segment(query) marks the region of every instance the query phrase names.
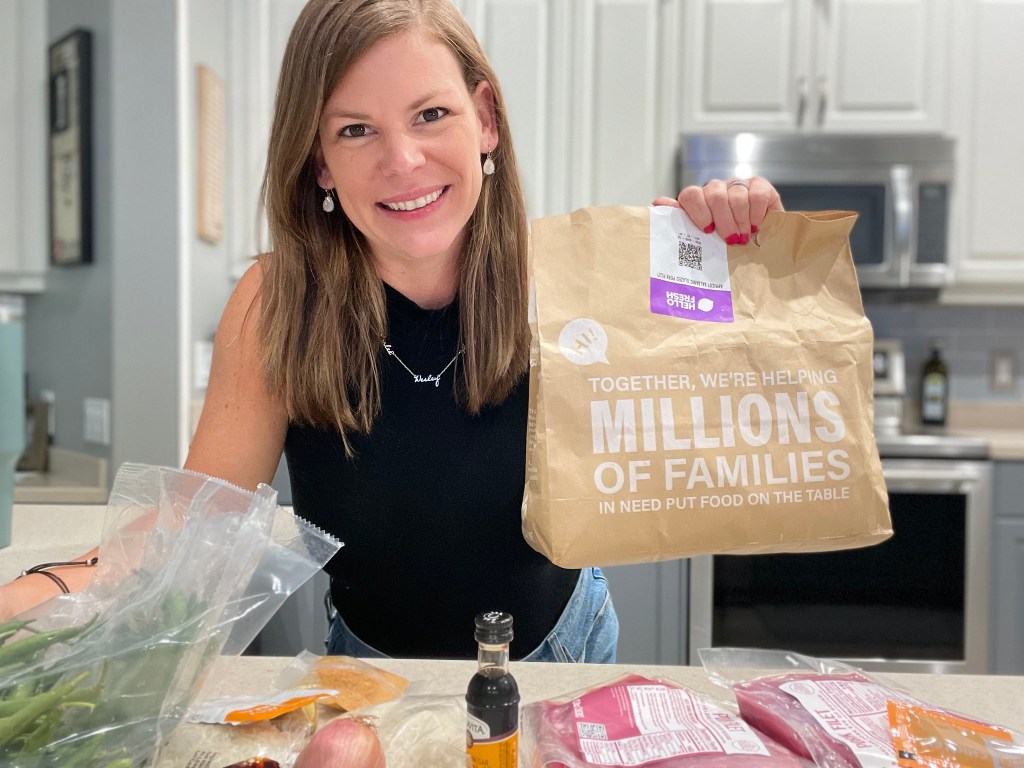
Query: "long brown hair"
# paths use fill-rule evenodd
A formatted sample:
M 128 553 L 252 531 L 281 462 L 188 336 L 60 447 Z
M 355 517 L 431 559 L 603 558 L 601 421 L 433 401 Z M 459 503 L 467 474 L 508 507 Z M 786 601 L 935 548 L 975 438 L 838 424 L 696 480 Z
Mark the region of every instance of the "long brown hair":
M 382 342 L 388 333 L 384 286 L 374 267 L 366 239 L 340 210 L 325 215 L 313 157 L 319 145 L 318 128 L 323 105 L 351 66 L 379 40 L 404 30 L 423 29 L 451 49 L 461 66 L 471 94 L 482 80 L 489 82 L 494 94 L 498 142 L 492 155 L 497 171 L 484 179 L 481 195 L 466 227 L 459 264 L 460 334 L 465 353 L 457 384 L 459 397 L 470 414 L 503 401 L 527 369 L 529 342 L 526 277 L 527 228 L 525 206 L 502 95 L 494 71 L 464 18 L 449 0 L 309 0 L 293 27 L 282 63 L 262 191 L 274 251 L 262 257 L 261 330 L 263 373 L 271 390 L 281 395 L 291 421 L 337 427 L 348 448 L 347 431 L 368 432 L 380 408 L 379 364 Z

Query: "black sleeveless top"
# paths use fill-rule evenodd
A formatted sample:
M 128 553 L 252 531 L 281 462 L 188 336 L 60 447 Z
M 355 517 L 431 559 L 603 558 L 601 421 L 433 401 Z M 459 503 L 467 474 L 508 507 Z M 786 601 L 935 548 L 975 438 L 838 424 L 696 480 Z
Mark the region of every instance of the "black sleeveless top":
M 574 589 L 579 572 L 557 567 L 527 545 L 521 534 L 521 507 L 525 478 L 528 384 L 526 375 L 505 402 L 471 417 L 455 401 L 453 386 L 461 359 L 441 376 L 439 384 L 415 382 L 412 374 L 381 350 L 382 410 L 369 435 L 349 435 L 356 457 L 347 460 L 340 436 L 335 429 L 289 424 L 285 448 L 295 512 L 341 539 L 345 545 L 327 566 L 333 602 L 349 627 L 362 641 L 394 657 L 475 658 L 474 616 L 481 611 L 499 610 L 511 613 L 515 621 L 511 657 L 520 658 L 538 646 L 552 629 Z M 457 301 L 442 310 L 427 311 L 386 285 L 391 347 L 411 371 L 424 377 L 438 374 L 457 353 L 459 330 Z

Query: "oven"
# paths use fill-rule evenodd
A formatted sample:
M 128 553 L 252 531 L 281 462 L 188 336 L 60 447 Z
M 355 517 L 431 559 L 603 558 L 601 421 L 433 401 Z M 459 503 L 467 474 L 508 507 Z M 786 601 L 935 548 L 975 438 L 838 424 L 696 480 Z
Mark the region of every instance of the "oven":
M 899 434 L 876 434 L 889 496 L 894 535 L 884 543 L 869 548 L 818 553 L 741 556 L 716 555 L 691 559 L 689 586 L 689 663 L 699 663 L 697 652 L 702 647 L 729 646 L 774 648 L 847 661 L 867 670 L 986 674 L 988 665 L 988 560 L 991 531 L 991 465 L 986 442 L 939 433 Z

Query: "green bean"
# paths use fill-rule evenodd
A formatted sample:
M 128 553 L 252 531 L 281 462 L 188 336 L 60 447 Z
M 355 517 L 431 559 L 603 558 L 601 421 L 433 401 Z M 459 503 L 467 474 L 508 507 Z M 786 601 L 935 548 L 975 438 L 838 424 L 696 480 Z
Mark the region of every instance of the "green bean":
M 95 616 L 87 623 L 80 626 L 56 629 L 42 632 L 15 642 L 0 646 L 0 669 L 11 666 L 16 663 L 21 662 L 37 653 L 46 649 L 52 645 L 70 640 L 86 632 L 96 621 L 99 616 Z
M 93 758 L 101 745 L 103 738 L 103 734 L 101 733 L 90 738 L 83 744 L 75 746 L 74 751 L 65 758 L 63 754 L 58 764 L 62 768 L 78 768 L 81 766 L 91 766 Z
M 0 624 L 0 646 L 2 646 L 8 639 L 29 626 L 33 622 L 30 620 L 26 621 L 13 619 Z
M 55 709 L 44 717 L 36 729 L 29 734 L 23 747 L 23 751 L 31 752 L 35 752 L 40 750 L 49 744 L 52 735 L 60 721 L 61 717 L 60 710 Z
M 28 699 L 28 694 L 21 696 L 16 696 L 0 701 L 0 718 L 6 717 L 17 713 L 26 703 Z
M 7 717 L 0 718 L 0 745 L 9 744 L 20 735 L 26 732 L 39 717 L 58 705 L 74 691 L 80 682 L 89 676 L 92 672 L 84 672 L 74 679 L 45 693 L 42 693 L 28 700 L 18 713 Z

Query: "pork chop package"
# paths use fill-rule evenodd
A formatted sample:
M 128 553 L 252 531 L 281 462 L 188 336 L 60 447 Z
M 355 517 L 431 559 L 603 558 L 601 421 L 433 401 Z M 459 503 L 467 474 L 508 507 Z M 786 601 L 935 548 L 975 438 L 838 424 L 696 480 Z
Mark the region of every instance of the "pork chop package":
M 651 765 L 660 768 L 794 768 L 811 765 L 763 735 L 757 733 L 724 705 L 670 680 L 629 675 L 576 694 L 563 701 L 544 701 L 528 704 L 522 709 L 520 730 L 522 765 L 531 768 L 590 768 L 598 766 L 632 766 Z
M 729 248 L 717 234 L 704 234 L 678 207 L 586 209 L 534 222 L 531 233 L 531 325 L 533 332 L 526 490 L 522 532 L 531 546 L 562 567 L 648 562 L 711 553 L 754 553 L 834 550 L 876 544 L 891 535 L 887 495 L 873 432 L 872 330 L 863 310 L 848 238 L 856 216 L 846 212 L 770 213 L 751 243 Z
M 847 664 L 788 652 L 753 649 L 717 648 L 699 650 L 701 660 L 712 681 L 733 689 L 742 720 L 794 752 L 824 768 L 892 768 L 916 764 L 902 761 L 893 739 L 901 729 L 908 744 L 915 735 L 913 727 L 925 722 L 951 722 L 976 727 L 980 734 L 1001 734 L 999 749 L 1014 741 L 1013 733 L 930 705 Z M 933 739 L 926 739 L 933 750 L 953 753 L 965 747 L 949 740 L 940 751 Z M 919 765 L 938 766 L 939 762 L 921 761 Z M 910 753 L 903 749 L 905 760 Z

